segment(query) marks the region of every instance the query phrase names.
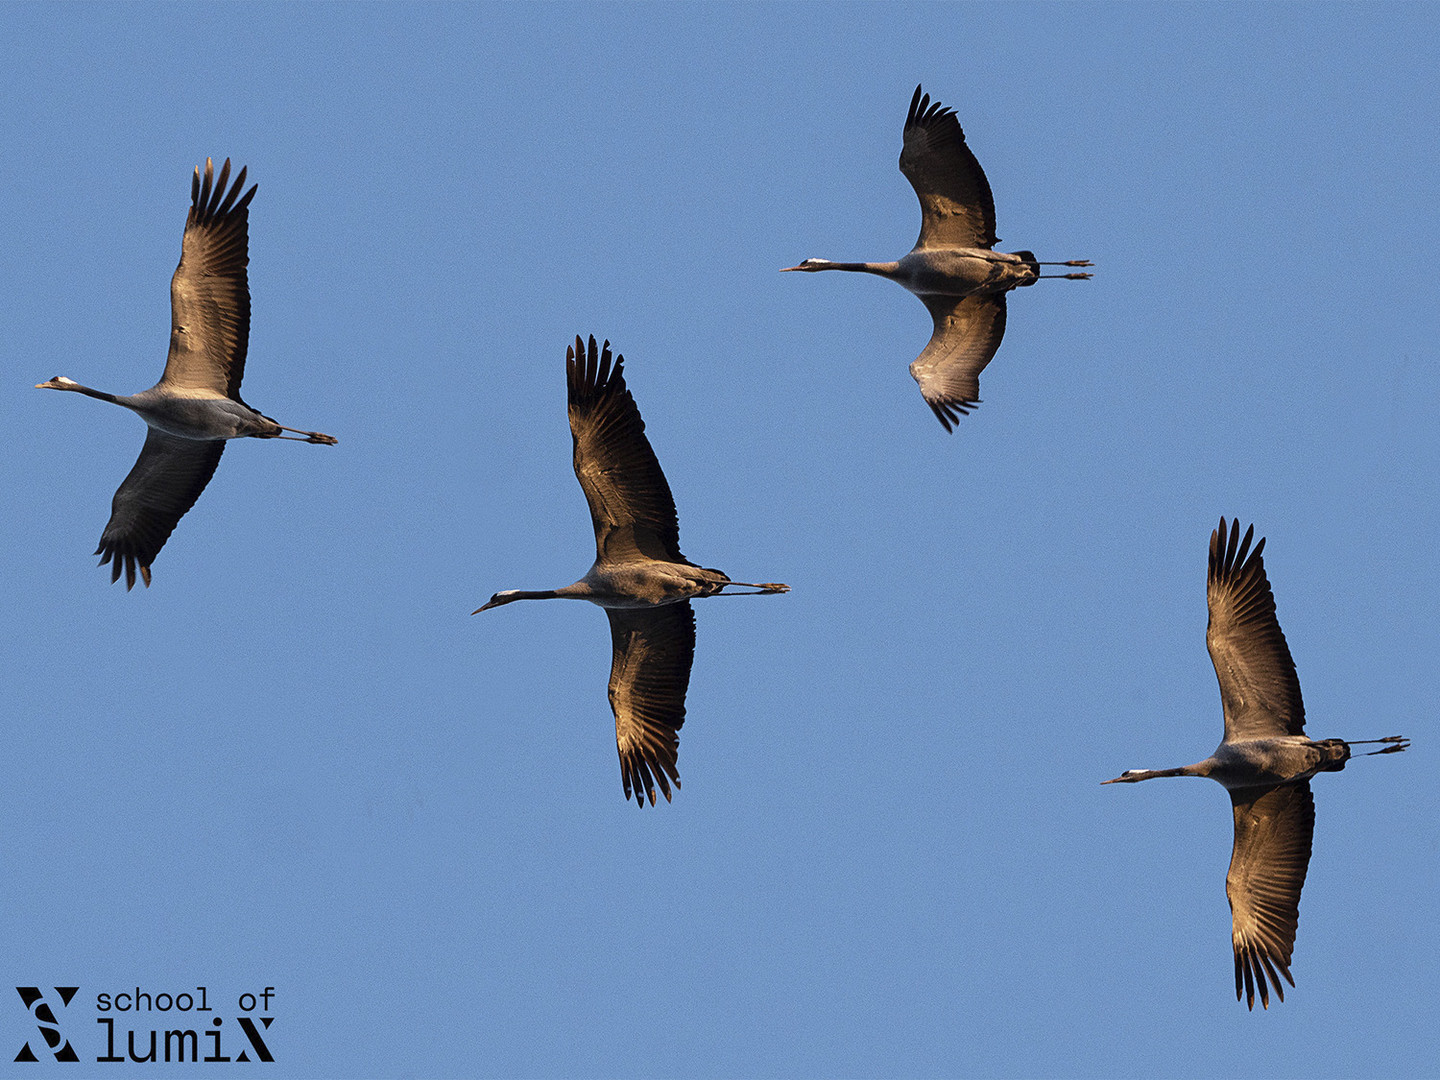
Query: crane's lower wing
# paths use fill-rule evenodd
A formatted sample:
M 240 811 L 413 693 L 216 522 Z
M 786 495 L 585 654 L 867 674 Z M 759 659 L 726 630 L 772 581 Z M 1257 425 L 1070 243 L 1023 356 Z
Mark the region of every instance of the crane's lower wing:
M 684 723 L 686 694 L 695 648 L 695 622 L 689 601 L 648 608 L 607 609 L 612 633 L 613 657 L 608 693 L 616 721 L 617 743 L 626 798 L 633 792 L 638 805 L 643 806 L 646 795 L 654 806 L 656 783 L 668 802 L 671 798 L 670 782 L 680 788 L 677 766 L 678 731 Z
M 1281 978 L 1295 986 L 1289 969 L 1298 921 L 1298 906 L 1312 850 L 1315 806 L 1308 781 L 1273 788 L 1258 795 L 1254 789 L 1231 791 L 1236 836 L 1226 886 L 1231 909 L 1237 1001 L 1243 993 L 1251 1009 L 1257 988 L 1264 1008 L 1268 1008 L 1267 978 L 1280 1000 L 1284 1000 Z
M 117 490 L 112 503 L 112 515 L 103 532 L 96 553 L 102 555 L 100 565 L 112 564 L 112 583 L 125 571 L 128 591 L 135 583 L 137 566 L 147 588 L 151 582 L 150 566 L 182 516 L 192 507 L 214 473 L 225 447 L 222 440 L 189 440 L 151 429 L 134 467 Z
M 997 351 L 1004 334 L 1006 319 L 1005 293 L 973 294 L 960 299 L 930 295 L 920 297 L 934 318 L 934 331 L 927 347 L 910 366 L 910 372 L 919 385 L 923 396 L 947 431 L 951 431 L 961 414 L 966 414 L 980 403 L 978 377 Z

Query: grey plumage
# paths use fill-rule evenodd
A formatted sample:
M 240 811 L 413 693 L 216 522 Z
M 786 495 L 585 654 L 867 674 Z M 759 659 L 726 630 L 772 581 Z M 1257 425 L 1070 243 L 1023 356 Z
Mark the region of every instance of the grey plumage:
M 1319 772 L 1342 770 L 1352 755 L 1352 743 L 1386 743 L 1371 755 L 1406 750 L 1409 741 L 1397 735 L 1377 740 L 1310 740 L 1304 733 L 1304 709 L 1293 660 L 1278 622 L 1273 594 L 1262 563 L 1263 538 L 1251 549 L 1253 524 L 1241 540 L 1237 523 L 1231 528 L 1222 517 L 1210 540 L 1207 594 L 1209 611 L 1207 643 L 1220 687 L 1224 714 L 1224 739 L 1212 756 L 1193 765 L 1161 770 L 1131 770 L 1103 783 L 1134 782 L 1162 776 L 1203 776 L 1224 784 L 1232 800 L 1235 839 L 1225 888 L 1231 908 L 1236 993 L 1252 1010 L 1256 991 L 1266 1009 L 1271 987 L 1283 1002 L 1283 980 L 1294 986 L 1290 968 L 1298 921 L 1298 907 L 1311 853 L 1315 814 L 1309 779 Z
M 192 507 L 216 470 L 227 438 L 292 438 L 280 432 L 293 431 L 311 443 L 334 444 L 332 436 L 284 427 L 248 406 L 239 395 L 247 353 L 250 313 L 248 282 L 248 207 L 258 188 L 252 185 L 242 196 L 246 171 L 242 169 L 227 192 L 230 164 L 227 158 L 217 179 L 207 158 L 203 180 L 195 169 L 180 261 L 171 281 L 172 329 L 166 367 L 158 384 L 132 396 L 111 395 L 58 376 L 36 387 L 77 392 L 126 407 L 144 418 L 150 427 L 141 454 L 114 496 L 111 515 L 96 551 L 111 568 L 113 583 L 123 571 L 130 590 L 138 572 L 147 588 L 151 582 L 150 566 L 182 516 Z
M 946 430 L 980 403 L 978 377 L 999 348 L 1006 325 L 1006 293 L 1044 277 L 1090 278 L 1090 273 L 1040 274 L 1041 265 L 1089 266 L 1087 259 L 1043 264 L 1029 251 L 1010 254 L 991 251 L 996 243 L 994 202 L 989 183 L 967 143 L 954 111 L 930 100 L 917 85 L 905 123 L 899 167 L 914 188 L 922 210 L 921 232 L 911 252 L 896 262 L 843 263 L 811 258 L 784 271 L 843 270 L 870 273 L 894 280 L 921 299 L 932 316 L 933 332 L 929 343 L 909 368 L 928 404 Z
M 578 582 L 554 590 L 497 592 L 475 613 L 523 599 L 580 598 L 605 608 L 610 624 L 613 650 L 609 688 L 625 795 L 640 804 L 656 802 L 656 786 L 669 802 L 672 784 L 678 789 L 678 732 L 685 719 L 685 699 L 695 646 L 695 623 L 689 599 L 718 595 L 732 585 L 771 593 L 788 592 L 786 584 L 733 582 L 719 570 L 700 567 L 686 559 L 679 548 L 678 519 L 671 491 L 647 437 L 641 416 L 623 377 L 623 356 L 612 356 L 608 341 L 600 348 L 592 335 L 587 346 L 578 336 L 567 352 L 568 415 L 572 434 L 574 469 L 590 509 L 596 541 L 596 562 Z

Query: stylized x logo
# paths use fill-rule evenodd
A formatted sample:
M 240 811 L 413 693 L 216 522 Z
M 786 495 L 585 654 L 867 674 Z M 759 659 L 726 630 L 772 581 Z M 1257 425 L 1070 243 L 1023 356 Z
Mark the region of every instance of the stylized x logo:
M 42 1036 L 57 1061 L 75 1062 L 79 1060 L 69 1041 L 62 1036 L 54 1012 L 38 987 L 15 987 L 27 1009 L 34 1016 Z M 79 987 L 55 987 L 63 1006 L 67 1006 L 78 991 Z M 27 1041 L 14 1060 L 18 1062 L 34 1062 L 38 1060 Z

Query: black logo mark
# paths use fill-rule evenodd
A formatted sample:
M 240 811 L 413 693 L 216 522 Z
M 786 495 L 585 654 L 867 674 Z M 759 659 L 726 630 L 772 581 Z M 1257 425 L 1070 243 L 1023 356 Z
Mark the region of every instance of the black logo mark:
M 43 1038 L 57 1061 L 75 1062 L 79 1060 L 68 1039 L 63 1037 L 53 1010 L 38 987 L 15 987 L 25 1005 L 35 1018 Z M 55 987 L 63 1006 L 67 1006 L 78 991 L 79 987 Z M 14 1060 L 18 1062 L 34 1062 L 38 1060 L 27 1041 Z

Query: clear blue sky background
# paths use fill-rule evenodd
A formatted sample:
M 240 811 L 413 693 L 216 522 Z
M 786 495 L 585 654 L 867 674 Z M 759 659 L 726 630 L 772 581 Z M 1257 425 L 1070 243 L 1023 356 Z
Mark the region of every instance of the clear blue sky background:
M 238 994 L 275 986 L 272 1076 L 1434 1075 L 1436 1034 L 1440 480 L 1436 7 L 1430 6 L 807 6 L 15 6 L 0 8 L 0 331 L 7 466 L 0 474 L 7 777 L 0 807 L 3 984 L 81 985 L 63 1026 L 93 1055 L 97 992 L 209 990 L 235 1040 Z M 1234 1001 L 1225 876 L 1232 820 L 1220 786 L 1194 781 L 1101 788 L 1123 769 L 1195 762 L 1219 741 L 1221 706 L 1204 644 L 1206 543 L 1221 513 L 1257 523 L 1316 737 L 1413 736 L 1415 750 L 1317 780 L 1318 827 L 1287 1002 L 1252 1014 Z M 623 799 L 605 687 L 611 650 L 603 614 L 587 605 L 529 604 L 469 617 L 495 589 L 556 587 L 582 574 L 594 554 L 585 504 L 571 471 L 562 364 L 567 340 L 592 332 L 616 344 L 679 505 L 685 553 L 736 578 L 789 581 L 791 596 L 696 604 L 699 637 L 675 803 L 641 813 Z M 153 588 L 125 594 L 90 555 L 144 431 L 124 410 L 30 388 L 56 373 L 123 394 L 159 377 L 192 167 L 209 155 L 250 167 L 253 317 L 245 397 L 285 424 L 335 433 L 338 448 L 241 441 L 155 563 Z M 854 275 L 778 275 L 801 258 L 897 259 L 917 234 L 918 207 L 896 164 L 909 95 L 918 81 L 957 112 L 995 190 L 1002 247 L 1097 262 L 1091 283 L 1047 282 L 1013 295 L 1008 336 L 982 381 L 983 407 L 947 437 L 905 371 L 931 332 L 922 305 L 891 284 Z M 0 984 L 0 1074 L 76 1076 L 75 1066 L 7 1064 L 34 1028 L 14 992 Z M 175 1027 L 174 1015 L 142 1014 L 119 1027 Z

